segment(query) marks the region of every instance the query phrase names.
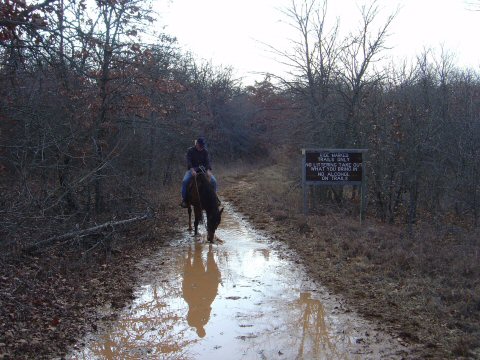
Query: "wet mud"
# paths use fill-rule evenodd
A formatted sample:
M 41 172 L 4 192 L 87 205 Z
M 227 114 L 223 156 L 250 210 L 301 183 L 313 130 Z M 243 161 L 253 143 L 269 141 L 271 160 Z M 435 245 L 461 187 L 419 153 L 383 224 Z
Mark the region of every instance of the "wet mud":
M 214 244 L 205 243 L 205 234 L 195 238 L 187 232 L 156 254 L 138 263 L 139 283 L 134 302 L 115 316 L 115 320 L 107 321 L 84 340 L 85 346 L 71 352 L 68 359 L 304 359 L 354 359 L 401 358 L 408 357 L 408 348 L 398 340 L 378 330 L 375 326 L 348 309 L 342 299 L 330 294 L 320 284 L 313 282 L 288 248 L 256 230 L 226 203 L 222 224 L 216 233 L 217 239 Z M 107 318 L 114 311 L 106 307 L 103 312 Z

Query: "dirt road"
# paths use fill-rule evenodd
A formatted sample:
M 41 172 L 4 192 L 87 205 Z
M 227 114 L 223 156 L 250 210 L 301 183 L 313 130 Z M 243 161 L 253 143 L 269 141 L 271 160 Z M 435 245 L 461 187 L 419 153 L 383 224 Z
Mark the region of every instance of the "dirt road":
M 311 279 L 293 253 L 284 245 L 255 230 L 231 205 L 225 204 L 225 214 L 214 245 L 205 243 L 204 235 L 196 238 L 186 233 L 154 255 L 138 263 L 140 278 L 134 302 L 120 312 L 116 320 L 106 323 L 84 340 L 85 346 L 70 352 L 69 359 L 115 359 L 119 358 L 146 359 L 340 359 L 399 358 L 408 357 L 408 349 L 401 341 L 379 331 L 376 327 L 347 308 L 341 298 L 331 295 L 322 286 Z M 106 307 L 105 313 L 112 312 Z

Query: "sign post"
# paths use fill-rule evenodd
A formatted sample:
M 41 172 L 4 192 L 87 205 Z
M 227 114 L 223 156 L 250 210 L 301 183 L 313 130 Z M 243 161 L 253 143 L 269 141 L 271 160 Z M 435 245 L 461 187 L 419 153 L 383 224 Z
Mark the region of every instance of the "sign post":
M 365 163 L 364 154 L 368 151 L 365 149 L 302 149 L 302 174 L 303 202 L 304 215 L 308 213 L 307 198 L 307 186 L 312 185 L 316 186 L 337 185 L 360 185 L 360 222 L 363 223 L 363 217 L 365 197 Z

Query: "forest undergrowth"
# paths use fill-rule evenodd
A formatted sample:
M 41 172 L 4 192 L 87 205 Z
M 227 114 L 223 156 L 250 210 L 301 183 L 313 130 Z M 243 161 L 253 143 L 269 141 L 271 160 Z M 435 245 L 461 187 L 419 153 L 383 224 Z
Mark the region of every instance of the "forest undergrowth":
M 111 227 L 83 236 L 77 236 L 45 246 L 26 251 L 19 248 L 14 253 L 4 254 L 0 258 L 0 359 L 33 359 L 63 357 L 71 350 L 82 346 L 82 338 L 89 332 L 94 332 L 101 321 L 114 318 L 117 311 L 133 300 L 136 283 L 135 265 L 140 259 L 153 253 L 166 244 L 178 230 L 175 225 L 179 216 L 178 199 L 169 195 L 177 192 L 167 191 L 161 193 L 157 189 L 148 195 L 151 204 L 155 206 L 153 218 L 126 226 Z M 107 314 L 99 311 L 100 308 L 111 308 Z M 44 228 L 49 229 L 51 224 L 44 224 Z M 41 231 L 34 238 L 42 237 Z

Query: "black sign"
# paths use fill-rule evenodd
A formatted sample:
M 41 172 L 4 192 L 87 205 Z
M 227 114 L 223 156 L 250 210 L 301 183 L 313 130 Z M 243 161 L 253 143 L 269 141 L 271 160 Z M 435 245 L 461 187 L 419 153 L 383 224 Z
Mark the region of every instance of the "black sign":
M 362 182 L 362 152 L 334 152 L 312 151 L 306 151 L 305 156 L 305 181 L 324 182 L 336 182 L 340 183 L 351 182 Z

